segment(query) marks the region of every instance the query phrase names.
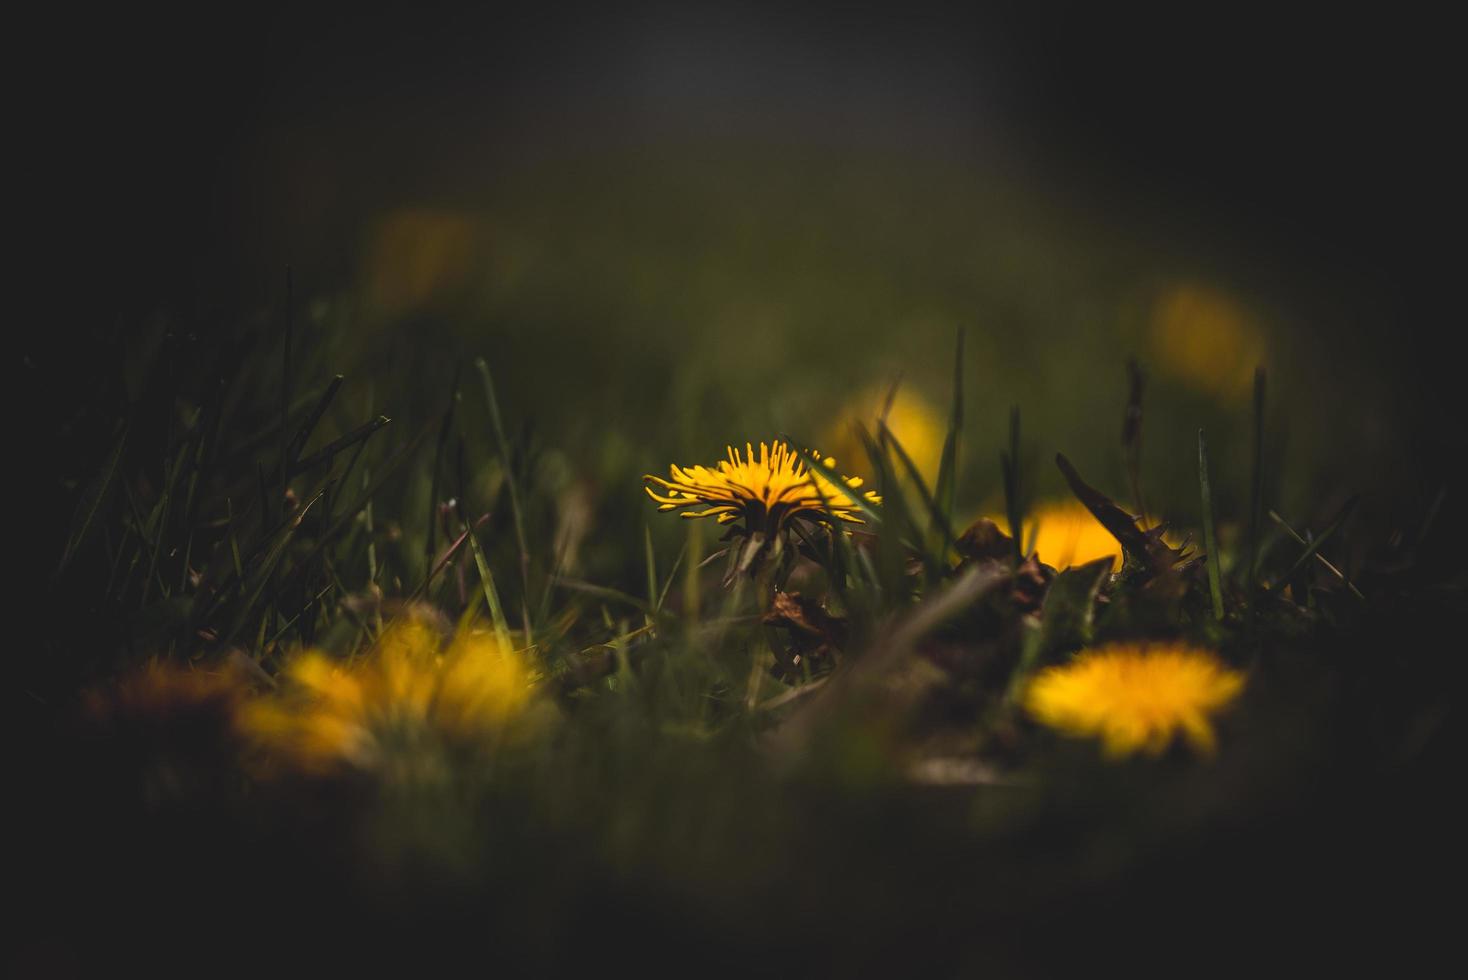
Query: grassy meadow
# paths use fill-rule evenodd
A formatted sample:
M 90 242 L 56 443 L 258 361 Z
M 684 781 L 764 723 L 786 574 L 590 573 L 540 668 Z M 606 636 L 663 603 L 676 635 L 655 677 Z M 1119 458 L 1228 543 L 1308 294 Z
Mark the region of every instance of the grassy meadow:
M 775 172 L 725 157 L 660 168 L 628 159 L 555 159 L 497 174 L 489 192 L 375 209 L 241 310 L 179 312 L 79 328 L 84 366 L 53 391 L 45 491 L 70 520 L 43 528 L 35 634 L 12 666 L 23 700 L 20 964 L 28 974 L 90 975 L 122 963 L 213 972 L 420 969 L 455 958 L 490 971 L 1043 976 L 1102 961 L 1193 971 L 1410 954 L 1448 909 L 1423 900 L 1447 816 L 1437 807 L 1454 691 L 1442 642 L 1461 610 L 1463 581 L 1437 528 L 1453 502 L 1408 435 L 1407 352 L 1350 324 L 1351 297 L 1214 234 L 1047 196 L 1017 178 L 899 160 L 841 167 L 815 156 Z

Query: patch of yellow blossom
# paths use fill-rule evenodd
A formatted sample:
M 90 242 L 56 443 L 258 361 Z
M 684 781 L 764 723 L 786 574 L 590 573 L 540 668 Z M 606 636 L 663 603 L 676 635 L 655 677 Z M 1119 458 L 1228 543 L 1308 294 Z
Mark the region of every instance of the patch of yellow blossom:
M 1216 736 L 1209 718 L 1232 702 L 1244 688 L 1245 675 L 1230 669 L 1211 652 L 1183 645 L 1114 644 L 1079 652 L 1069 663 L 1040 670 L 1028 685 L 1023 704 L 1034 718 L 1071 736 L 1099 738 L 1108 757 L 1119 758 L 1141 751 L 1153 756 L 1160 755 L 1180 733 L 1197 752 L 1210 755 L 1216 748 Z
M 505 647 L 488 632 L 461 630 L 445 645 L 439 630 L 424 618 L 410 616 L 390 627 L 373 648 L 354 662 L 345 662 L 313 649 L 296 654 L 284 669 L 282 694 L 247 705 L 242 713 L 242 727 L 259 743 L 307 771 L 320 772 L 346 767 L 367 771 L 390 769 L 406 758 L 445 749 L 491 748 L 527 734 L 545 715 L 537 684 L 539 678 L 523 654 Z

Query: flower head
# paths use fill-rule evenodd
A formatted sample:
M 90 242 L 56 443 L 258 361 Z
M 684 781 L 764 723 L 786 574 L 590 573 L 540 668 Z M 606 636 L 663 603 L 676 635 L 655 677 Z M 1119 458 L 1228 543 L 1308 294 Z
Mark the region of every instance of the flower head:
M 727 457 L 712 468 L 700 465 L 670 467 L 670 479 L 645 475 L 647 493 L 663 511 L 683 510 L 680 516 L 688 518 L 714 517 L 721 525 L 738 521 L 745 532 L 778 532 L 793 516 L 826 521 L 830 516 L 849 523 L 862 523 L 856 498 L 863 481 L 855 477 L 842 477 L 839 486 L 817 471 L 807 469 L 799 454 L 777 439 L 773 444 L 760 443 L 758 452 L 748 443 L 743 454 L 728 446 Z M 880 497 L 873 491 L 860 494 L 868 503 L 880 504 Z M 834 467 L 835 459 L 823 458 L 826 467 Z
M 1141 750 L 1155 756 L 1165 750 L 1179 730 L 1195 749 L 1206 754 L 1213 752 L 1217 741 L 1208 716 L 1229 704 L 1244 687 L 1244 675 L 1228 668 L 1210 652 L 1180 645 L 1115 644 L 1081 652 L 1070 663 L 1045 669 L 1031 681 L 1024 699 L 1027 710 L 1043 723 L 1070 735 L 1101 738 L 1108 756 L 1121 757 Z
M 1026 530 L 1033 526 L 1033 552 L 1042 563 L 1058 569 L 1079 566 L 1107 557 L 1111 557 L 1113 571 L 1123 556 L 1121 544 L 1081 502 L 1073 499 L 1039 504 L 1024 523 Z M 1175 548 L 1183 543 L 1170 532 L 1163 535 L 1163 541 Z M 1001 515 L 990 518 L 1002 526 L 1007 526 L 1007 519 Z
M 504 648 L 490 635 L 461 631 L 445 648 L 436 627 L 412 617 L 390 628 L 370 652 L 351 665 L 314 650 L 301 651 L 286 667 L 284 696 L 250 705 L 241 719 L 246 732 L 308 771 L 327 771 L 342 766 L 391 774 L 438 756 L 439 750 L 490 745 L 516 729 L 536 700 L 536 676 L 520 654 Z
M 859 429 L 853 422 L 859 422 L 872 433 L 879 432 L 879 423 L 884 423 L 891 435 L 903 448 L 924 480 L 931 486 L 935 481 L 945 444 L 948 420 L 942 413 L 910 386 L 899 387 L 894 395 L 886 386 L 866 390 L 847 403 L 838 414 L 838 420 L 826 437 L 836 457 L 855 463 L 855 470 L 864 475 L 872 475 Z

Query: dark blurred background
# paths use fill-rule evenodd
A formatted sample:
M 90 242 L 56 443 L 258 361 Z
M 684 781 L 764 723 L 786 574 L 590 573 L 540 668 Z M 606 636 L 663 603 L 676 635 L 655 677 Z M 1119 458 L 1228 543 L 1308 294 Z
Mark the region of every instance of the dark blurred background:
M 1291 265 L 1291 275 L 1374 289 L 1401 303 L 1419 277 L 1444 267 L 1426 233 L 1443 227 L 1452 168 L 1454 68 L 1443 23 L 1401 14 L 1390 18 L 1282 10 L 1276 5 L 1203 6 L 1186 13 L 1039 4 L 986 4 L 958 14 L 936 6 L 653 4 L 572 4 L 405 8 L 381 13 L 256 5 L 192 15 L 136 9 L 69 21 L 46 15 L 12 33 L 27 75 L 24 139 L 10 152 L 53 220 L 40 254 L 99 270 L 113 309 L 151 308 L 172 290 L 199 301 L 256 300 L 290 261 L 321 278 L 342 274 L 339 234 L 392 199 L 451 198 L 479 192 L 497 170 L 539 156 L 621 151 L 647 162 L 689 143 L 725 146 L 741 141 L 766 158 L 876 154 L 942 159 L 1031 178 L 1042 193 L 1102 207 L 1162 236 L 1201 224 L 1224 246 Z
M 353 375 L 391 375 L 485 349 L 510 364 L 509 401 L 533 410 L 573 450 L 595 442 L 595 406 L 616 398 L 621 424 L 654 447 L 630 466 L 779 425 L 826 437 L 810 420 L 899 372 L 941 407 L 953 329 L 970 329 L 979 413 L 1023 402 L 1045 449 L 1107 443 L 1104 483 L 1118 487 L 1113 440 L 1130 355 L 1174 378 L 1182 410 L 1151 456 L 1181 459 L 1159 482 L 1182 481 L 1195 426 L 1242 418 L 1252 361 L 1267 360 L 1296 446 L 1311 446 L 1326 484 L 1363 462 L 1431 495 L 1435 473 L 1403 473 L 1459 450 L 1442 328 L 1456 326 L 1455 74 L 1445 25 L 1402 12 L 1386 17 L 1232 4 L 1152 11 L 1027 3 L 975 6 L 571 4 L 328 10 L 272 7 L 24 13 L 10 26 L 19 117 L 10 149 L 26 254 L 25 398 L 62 412 L 86 399 L 149 322 L 194 337 L 256 314 L 278 325 L 289 265 L 301 319 L 359 340 L 333 367 Z M 800 378 L 763 387 L 756 408 L 740 402 L 751 375 L 824 356 L 821 395 Z M 671 392 L 719 424 L 678 428 L 651 392 Z M 1168 352 L 1157 341 L 1177 322 L 1188 336 L 1221 323 L 1222 341 Z M 77 461 L 90 455 L 44 434 L 37 448 Z

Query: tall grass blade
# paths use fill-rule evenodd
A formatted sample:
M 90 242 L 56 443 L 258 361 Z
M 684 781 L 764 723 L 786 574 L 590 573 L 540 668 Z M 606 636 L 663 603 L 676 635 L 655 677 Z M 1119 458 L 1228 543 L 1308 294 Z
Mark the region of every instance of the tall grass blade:
M 439 505 L 441 493 L 441 476 L 444 452 L 452 430 L 456 408 L 459 398 L 459 369 L 456 365 L 454 380 L 451 386 L 448 405 L 443 414 L 435 451 L 430 477 L 429 511 L 426 531 L 424 557 L 426 569 L 431 565 L 436 549 L 436 537 L 439 520 Z
M 1258 367 L 1254 375 L 1251 473 L 1246 575 L 1248 594 L 1252 597 L 1257 583 L 1258 563 L 1262 529 L 1264 481 L 1264 447 L 1266 376 L 1263 367 Z
M 1005 502 L 1006 518 L 1009 524 L 1009 531 L 1013 544 L 1012 559 L 1017 567 L 1024 561 L 1025 553 L 1022 536 L 1024 510 L 1020 495 L 1019 476 L 1018 472 L 1021 440 L 1020 415 L 1018 406 L 1012 406 L 1010 416 L 1008 449 L 1001 453 L 1001 465 Z
M 1143 399 L 1146 377 L 1136 359 L 1130 359 L 1127 364 L 1129 391 L 1122 429 L 1122 445 L 1123 459 L 1131 486 L 1133 501 L 1143 527 L 1148 526 L 1147 511 L 1142 489 L 1141 463 L 1143 428 Z
M 1354 511 L 1360 496 L 1353 496 L 1346 502 L 1341 511 L 1320 535 L 1308 540 L 1301 540 L 1297 534 L 1271 511 L 1271 516 L 1276 518 L 1300 543 L 1305 544 L 1304 550 L 1286 573 L 1277 579 L 1270 589 L 1270 594 L 1276 594 L 1282 591 L 1285 585 L 1296 576 L 1313 557 L 1317 558 L 1342 580 L 1346 581 L 1345 576 L 1331 563 L 1318 554 L 1323 545 L 1344 525 Z
M 1215 531 L 1215 516 L 1211 487 L 1208 456 L 1204 431 L 1200 428 L 1198 434 L 1198 452 L 1204 544 L 1206 555 L 1206 566 L 1213 612 L 1216 620 L 1221 622 L 1225 615 L 1221 583 L 1221 563 Z
M 928 537 L 933 538 L 935 530 L 944 558 L 953 548 L 956 540 L 949 517 L 949 512 L 928 488 L 910 455 L 887 427 L 885 421 L 879 423 L 881 436 L 886 444 L 894 453 L 920 497 L 929 514 L 930 524 Z
M 338 392 L 344 380 L 344 375 L 337 374 L 333 377 L 305 420 L 298 429 L 290 444 L 290 448 L 287 459 L 287 465 L 291 467 L 304 450 L 316 428 Z
M 71 561 L 86 539 L 94 523 L 98 513 L 108 497 L 116 477 L 127 439 L 128 429 L 124 426 L 101 473 L 93 485 L 83 497 L 80 509 L 80 517 L 68 538 L 60 563 L 54 575 L 57 579 L 64 573 Z
M 480 580 L 482 590 L 490 613 L 492 625 L 497 639 L 506 650 L 514 649 L 510 629 L 504 614 L 495 580 L 487 562 L 484 552 L 473 529 L 466 522 L 465 527 Z
M 965 332 L 961 327 L 957 332 L 954 366 L 953 389 L 951 412 L 933 495 L 945 527 L 951 528 L 957 491 L 958 454 L 963 424 L 963 383 Z M 946 536 L 945 544 L 952 541 L 951 531 Z
M 505 472 L 520 562 L 524 594 L 529 595 L 530 554 L 524 527 L 524 519 L 510 446 L 503 425 L 491 371 L 486 359 L 478 356 L 474 364 L 480 374 L 502 464 Z
M 324 463 L 329 463 L 343 450 L 367 439 L 392 421 L 388 416 L 380 415 L 329 444 L 310 456 L 297 462 L 291 467 L 290 476 L 294 477 Z
M 778 436 L 793 450 L 805 464 L 808 469 L 820 474 L 829 482 L 838 487 L 845 487 L 846 483 L 840 473 L 797 443 L 786 434 Z M 853 506 L 874 525 L 881 525 L 883 521 L 882 511 L 868 501 L 857 490 L 845 493 L 853 502 Z M 824 500 L 824 495 L 817 485 L 816 490 Z

